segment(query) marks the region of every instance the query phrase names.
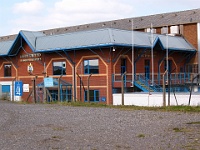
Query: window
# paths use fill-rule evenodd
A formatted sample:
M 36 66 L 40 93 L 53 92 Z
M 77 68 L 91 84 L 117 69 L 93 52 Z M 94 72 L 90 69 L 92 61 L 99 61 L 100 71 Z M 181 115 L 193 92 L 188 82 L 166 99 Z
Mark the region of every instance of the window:
M 162 27 L 161 30 L 161 34 L 168 34 L 168 27 Z
M 126 71 L 126 58 L 122 58 L 121 61 L 121 74 L 125 73 Z
M 99 100 L 99 90 L 90 90 L 89 94 L 90 102 L 98 102 Z M 87 101 L 87 92 L 89 91 L 85 91 L 85 101 Z
M 147 28 L 146 27 L 145 32 L 152 33 L 156 33 L 156 29 L 154 28 Z
M 179 26 L 171 26 L 170 29 L 170 33 L 173 34 L 179 34 Z
M 150 60 L 145 60 L 145 77 L 148 79 L 150 79 Z
M 11 65 L 10 64 L 6 64 L 5 66 L 4 64 L 4 76 L 7 77 L 11 77 Z
M 53 75 L 66 75 L 66 62 L 62 61 L 64 62 L 53 62 Z
M 95 59 L 91 60 L 84 60 L 84 74 L 92 74 L 90 73 L 94 74 L 98 74 L 99 72 L 99 60 L 98 59 Z

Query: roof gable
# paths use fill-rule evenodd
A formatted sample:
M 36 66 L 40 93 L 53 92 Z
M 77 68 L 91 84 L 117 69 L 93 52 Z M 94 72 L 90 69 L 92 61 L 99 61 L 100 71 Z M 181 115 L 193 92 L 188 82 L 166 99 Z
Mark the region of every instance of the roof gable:
M 44 34 L 40 32 L 24 31 L 20 31 L 13 43 L 8 52 L 8 55 L 17 55 L 18 51 L 19 53 L 20 48 L 22 48 L 23 41 L 25 41 L 31 49 L 34 52 L 36 48 L 35 46 L 37 38 L 43 36 L 44 36 Z

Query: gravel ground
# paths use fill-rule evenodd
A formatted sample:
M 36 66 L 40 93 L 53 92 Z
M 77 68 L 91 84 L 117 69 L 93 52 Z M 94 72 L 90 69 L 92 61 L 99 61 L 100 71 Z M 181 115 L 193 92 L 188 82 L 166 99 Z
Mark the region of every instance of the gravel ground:
M 164 112 L 139 110 L 135 111 L 115 109 L 113 108 L 95 108 L 62 106 L 50 104 L 18 104 L 5 101 L 0 101 L 0 150 L 28 150 L 32 149 L 39 150 L 55 150 L 59 149 L 63 150 L 67 149 L 74 150 L 142 150 L 150 149 L 155 150 L 183 150 L 200 149 L 200 124 L 194 122 L 200 122 L 200 117 L 199 113 Z

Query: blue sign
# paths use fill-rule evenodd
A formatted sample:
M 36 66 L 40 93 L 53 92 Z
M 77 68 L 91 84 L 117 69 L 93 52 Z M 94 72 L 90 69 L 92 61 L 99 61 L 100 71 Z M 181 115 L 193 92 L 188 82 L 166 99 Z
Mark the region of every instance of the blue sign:
M 14 88 L 15 96 L 22 96 L 23 92 L 23 85 L 22 81 L 15 81 L 14 86 L 15 84 Z
M 47 87 L 53 87 L 53 78 L 49 77 L 48 78 L 44 78 L 44 86 Z
M 106 101 L 106 97 L 101 97 L 101 101 L 104 102 Z

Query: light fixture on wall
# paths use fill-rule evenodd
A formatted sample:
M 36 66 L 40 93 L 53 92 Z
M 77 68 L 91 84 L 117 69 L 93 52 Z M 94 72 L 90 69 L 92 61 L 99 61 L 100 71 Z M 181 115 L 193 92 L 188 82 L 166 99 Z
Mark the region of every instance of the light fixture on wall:
M 116 50 L 114 46 L 112 51 L 114 52 Z

